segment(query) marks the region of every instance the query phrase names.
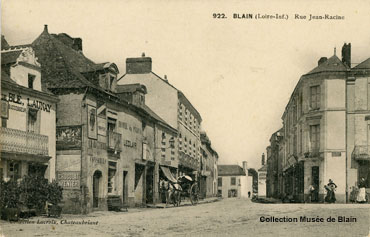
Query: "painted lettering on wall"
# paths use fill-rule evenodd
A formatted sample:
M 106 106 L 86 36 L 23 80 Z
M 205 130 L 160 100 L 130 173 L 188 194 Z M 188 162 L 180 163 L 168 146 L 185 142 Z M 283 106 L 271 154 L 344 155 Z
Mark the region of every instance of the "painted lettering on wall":
M 52 105 L 51 105 L 35 99 L 26 98 L 27 100 L 27 106 L 38 110 L 42 110 L 48 112 L 50 112 Z M 2 94 L 2 100 L 12 103 L 18 104 L 24 106 L 24 102 L 22 102 L 22 97 L 23 96 L 12 93 L 9 92 L 8 95 Z
M 80 172 L 76 171 L 59 171 L 57 174 L 57 178 L 59 185 L 63 187 L 63 189 L 79 189 L 80 187 Z
M 105 158 L 101 158 L 90 156 L 90 161 L 91 163 L 102 164 L 106 164 L 106 160 Z
M 124 146 L 129 147 L 136 148 L 137 147 L 137 143 L 136 142 L 132 142 L 129 140 L 125 140 L 124 142 Z

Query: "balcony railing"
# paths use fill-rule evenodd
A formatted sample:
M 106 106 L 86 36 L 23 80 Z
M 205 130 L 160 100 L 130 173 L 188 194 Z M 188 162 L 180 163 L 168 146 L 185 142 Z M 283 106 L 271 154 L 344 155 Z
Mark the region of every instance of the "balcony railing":
M 306 152 L 304 154 L 305 158 L 314 158 L 318 157 L 316 158 L 320 157 L 320 148 L 316 147 L 312 148 L 311 148 Z
M 111 131 L 109 131 L 108 134 L 108 148 L 114 150 L 118 152 L 122 151 L 122 135 L 118 133 Z
M 48 156 L 48 136 L 27 132 L 15 129 L 0 127 L 0 150 L 3 152 L 21 153 L 28 154 L 37 155 Z
M 353 156 L 355 160 L 370 160 L 369 151 L 369 149 L 370 147 L 366 145 L 356 145 L 354 149 L 352 155 Z

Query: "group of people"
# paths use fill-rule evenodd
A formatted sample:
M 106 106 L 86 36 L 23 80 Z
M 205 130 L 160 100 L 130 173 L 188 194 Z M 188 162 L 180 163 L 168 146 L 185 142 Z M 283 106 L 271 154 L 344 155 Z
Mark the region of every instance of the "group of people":
M 354 189 L 351 195 L 351 200 L 352 202 L 363 203 L 367 202 L 366 195 L 366 183 L 364 178 L 361 178 L 358 185 L 358 189 L 357 192 L 354 192 Z M 325 197 L 325 202 L 330 203 L 335 203 L 336 200 L 335 193 L 337 186 L 330 178 L 328 184 L 324 186 L 324 187 L 327 192 L 327 193 Z M 311 200 L 315 199 L 314 198 L 315 189 L 311 184 L 310 188 Z

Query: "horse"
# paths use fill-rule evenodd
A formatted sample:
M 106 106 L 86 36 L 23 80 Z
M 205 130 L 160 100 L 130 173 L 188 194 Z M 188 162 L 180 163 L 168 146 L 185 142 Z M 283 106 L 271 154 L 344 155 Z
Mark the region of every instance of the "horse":
M 176 184 L 172 184 L 171 182 L 164 180 L 163 179 L 160 183 L 160 189 L 165 193 L 166 201 L 166 207 L 171 202 L 176 206 L 180 205 L 179 204 L 178 200 L 180 192 L 179 191 L 177 187 L 176 189 Z

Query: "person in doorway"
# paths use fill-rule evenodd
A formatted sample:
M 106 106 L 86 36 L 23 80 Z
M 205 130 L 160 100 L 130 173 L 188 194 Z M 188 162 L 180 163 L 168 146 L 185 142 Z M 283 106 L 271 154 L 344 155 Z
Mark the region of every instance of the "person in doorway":
M 328 184 L 324 186 L 327 191 L 327 194 L 325 198 L 325 201 L 329 203 L 335 203 L 336 200 L 335 195 L 335 190 L 337 187 L 337 186 L 330 178 Z
M 359 190 L 357 195 L 356 202 L 359 203 L 365 203 L 366 201 L 366 192 L 365 185 L 366 187 L 365 179 L 363 178 L 361 178 L 358 185 Z

